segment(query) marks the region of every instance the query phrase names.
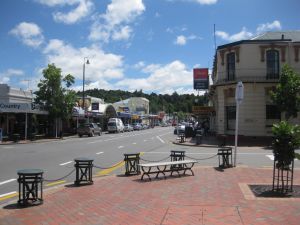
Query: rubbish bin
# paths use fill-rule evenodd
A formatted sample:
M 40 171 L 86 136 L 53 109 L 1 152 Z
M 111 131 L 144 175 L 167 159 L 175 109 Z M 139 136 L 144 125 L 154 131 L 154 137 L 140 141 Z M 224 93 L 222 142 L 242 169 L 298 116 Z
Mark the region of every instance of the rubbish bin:
M 80 185 L 82 182 L 86 184 L 93 184 L 92 175 L 93 162 L 94 160 L 89 158 L 85 158 L 81 157 L 83 158 L 76 158 L 74 159 L 75 163 L 76 173 L 76 179 L 74 182 L 75 185 Z
M 196 145 L 198 145 L 202 143 L 202 135 L 197 133 L 196 136 Z
M 18 170 L 17 173 L 19 177 L 18 179 L 19 187 L 19 197 L 18 204 L 22 206 L 35 205 L 42 204 L 43 202 L 43 170 L 39 169 L 26 169 L 22 170 Z
M 124 154 L 125 168 L 126 169 L 125 174 L 127 176 L 132 175 L 136 175 L 140 174 L 140 169 L 139 165 L 140 153 L 135 153 L 131 154 Z

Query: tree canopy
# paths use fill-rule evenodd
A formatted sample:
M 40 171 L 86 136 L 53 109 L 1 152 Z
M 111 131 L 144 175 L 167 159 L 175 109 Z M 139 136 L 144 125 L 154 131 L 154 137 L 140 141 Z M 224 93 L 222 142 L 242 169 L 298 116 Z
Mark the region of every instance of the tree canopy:
M 300 76 L 295 72 L 294 72 L 292 68 L 285 64 L 282 69 L 280 77 L 279 83 L 276 87 L 275 91 L 271 92 L 271 97 L 273 101 L 278 107 L 281 112 L 285 112 L 285 117 L 287 120 L 291 117 L 297 117 L 297 114 L 300 109 Z
M 43 70 L 43 77 L 38 84 L 38 89 L 35 93 L 36 95 L 35 102 L 40 104 L 44 104 L 46 109 L 49 113 L 50 118 L 54 119 L 57 118 L 61 118 L 65 119 L 70 118 L 76 99 L 76 92 L 67 89 L 74 83 L 74 77 L 69 74 L 63 77 L 61 73 L 61 69 L 56 67 L 54 64 L 49 64 L 47 68 Z M 65 86 L 62 85 L 65 84 Z

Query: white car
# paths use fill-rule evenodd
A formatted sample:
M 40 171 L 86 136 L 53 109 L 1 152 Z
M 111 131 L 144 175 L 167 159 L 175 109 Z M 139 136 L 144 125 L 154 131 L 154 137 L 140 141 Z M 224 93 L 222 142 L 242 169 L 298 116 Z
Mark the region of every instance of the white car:
M 114 132 L 115 133 L 124 132 L 124 125 L 121 119 L 117 118 L 110 118 L 107 126 L 108 132 L 110 133 Z

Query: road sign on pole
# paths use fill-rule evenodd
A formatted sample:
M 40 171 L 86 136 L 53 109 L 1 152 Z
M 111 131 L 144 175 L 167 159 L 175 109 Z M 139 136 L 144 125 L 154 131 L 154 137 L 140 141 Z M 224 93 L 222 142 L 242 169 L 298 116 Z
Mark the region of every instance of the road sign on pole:
M 239 114 L 239 106 L 242 102 L 244 97 L 244 87 L 242 82 L 241 81 L 237 83 L 235 95 L 236 105 L 236 116 L 235 133 L 235 140 L 234 157 L 234 167 L 236 167 L 237 148 L 238 142 L 238 132 Z

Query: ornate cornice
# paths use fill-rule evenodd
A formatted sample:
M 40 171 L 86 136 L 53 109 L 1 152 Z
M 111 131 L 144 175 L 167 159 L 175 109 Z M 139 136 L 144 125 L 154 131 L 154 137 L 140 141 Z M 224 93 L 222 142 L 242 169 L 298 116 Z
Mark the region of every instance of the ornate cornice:
M 265 53 L 267 49 L 272 49 L 270 50 L 278 49 L 280 50 L 281 58 L 281 62 L 285 62 L 286 61 L 285 57 L 286 47 L 288 46 L 284 45 L 277 45 L 273 43 L 269 45 L 263 45 L 259 46 L 261 55 L 261 62 L 264 62 L 265 60 Z
M 224 65 L 224 59 L 225 53 L 228 53 L 235 52 L 236 56 L 236 62 L 239 63 L 240 59 L 239 60 L 240 53 L 239 55 L 240 51 L 240 46 L 238 46 L 232 47 L 230 46 L 226 48 L 219 51 L 219 52 L 221 59 L 221 64 Z

